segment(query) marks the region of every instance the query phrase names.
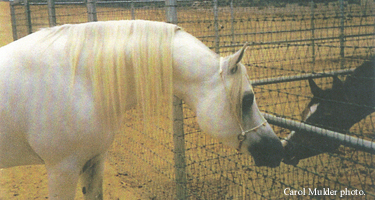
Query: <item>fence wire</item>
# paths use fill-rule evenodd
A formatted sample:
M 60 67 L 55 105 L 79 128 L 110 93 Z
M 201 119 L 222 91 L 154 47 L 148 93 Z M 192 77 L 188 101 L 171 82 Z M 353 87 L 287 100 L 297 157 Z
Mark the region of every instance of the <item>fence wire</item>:
M 177 2 L 177 14 L 178 24 L 185 30 L 198 38 L 215 51 L 225 56 L 239 49 L 245 42 L 249 42 L 250 46 L 243 60 L 251 79 L 264 82 L 254 87 L 257 103 L 262 112 L 297 121 L 302 121 L 301 114 L 312 97 L 307 79 L 311 75 L 353 69 L 374 55 L 375 39 L 375 1 L 360 0 L 356 1 L 241 1 L 237 0 L 217 1 L 187 1 Z M 334 152 L 321 154 L 301 161 L 297 166 L 282 164 L 277 168 L 256 167 L 252 159 L 224 146 L 215 139 L 208 136 L 200 131 L 193 112 L 184 105 L 184 132 L 186 169 L 175 168 L 173 135 L 160 125 L 155 125 L 153 135 L 142 133 L 143 122 L 139 120 L 139 113 L 133 110 L 127 113 L 124 129 L 117 134 L 108 159 L 121 181 L 115 186 L 120 190 L 129 189 L 140 194 L 143 199 L 178 199 L 176 192 L 177 183 L 186 189 L 186 199 L 375 199 L 375 156 L 352 148 L 341 146 Z M 96 6 L 96 14 L 99 21 L 131 19 L 141 19 L 165 21 L 165 12 L 164 1 L 137 1 L 97 1 Z M 26 3 L 12 3 L 13 15 L 15 22 L 16 38 L 22 37 L 43 27 L 48 27 L 48 9 L 46 1 L 31 0 Z M 88 21 L 86 3 L 77 1 L 55 1 L 56 24 L 80 23 Z M 371 114 L 356 124 L 349 130 L 339 130 L 349 135 L 375 142 L 375 114 Z M 292 76 L 303 76 L 298 81 L 267 84 L 267 79 Z M 327 75 L 315 80 L 318 85 L 324 89 L 332 87 L 332 77 Z M 186 183 L 176 182 L 175 170 L 186 170 Z M 290 133 L 289 129 L 273 126 L 274 130 L 280 138 L 284 138 Z M 318 192 L 329 189 L 338 191 L 338 195 L 325 195 Z M 344 80 L 348 73 L 337 73 L 340 79 Z M 309 195 L 309 189 L 316 191 L 315 195 Z M 301 191 L 305 191 L 305 195 L 297 195 Z M 164 117 L 161 121 L 171 120 Z

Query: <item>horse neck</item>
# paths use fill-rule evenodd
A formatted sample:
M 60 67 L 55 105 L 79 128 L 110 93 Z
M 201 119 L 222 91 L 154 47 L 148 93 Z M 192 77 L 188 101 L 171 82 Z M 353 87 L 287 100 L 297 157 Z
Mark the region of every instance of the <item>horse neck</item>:
M 374 61 L 367 61 L 357 68 L 352 75 L 348 76 L 344 84 L 345 92 L 347 97 L 350 102 L 368 106 L 375 107 L 375 70 Z
M 374 109 L 375 105 L 375 73 L 374 60 L 365 62 L 353 72 L 354 73 L 348 76 L 347 77 L 343 87 L 343 101 L 346 101 L 337 113 L 341 113 L 339 117 L 341 121 L 339 128 L 346 130 L 350 129 L 352 126 L 360 121 L 368 115 L 375 111 Z
M 363 64 L 363 65 L 356 69 L 352 76 L 348 76 L 345 82 L 344 87 L 344 92 L 346 96 L 348 103 L 348 107 L 352 107 L 351 108 L 353 115 L 349 118 L 352 118 L 354 122 L 358 122 L 365 117 L 375 111 L 374 106 L 375 108 L 375 67 L 370 65 L 372 62 L 367 62 Z
M 201 99 L 200 95 L 207 92 L 210 84 L 214 87 L 215 82 L 210 83 L 213 77 L 219 73 L 219 56 L 212 51 L 200 41 L 191 35 L 183 31 L 178 31 L 175 36 L 173 46 L 173 74 L 174 94 L 180 98 L 184 99 L 187 104 L 195 111 L 197 102 Z
M 349 93 L 354 96 L 354 98 L 352 98 L 346 97 L 343 103 L 338 106 L 334 115 L 337 116 L 330 119 L 329 119 L 322 123 L 326 124 L 331 127 L 337 131 L 344 130 L 349 130 L 352 126 L 360 121 L 370 114 L 374 111 L 373 107 L 369 107 L 368 105 L 364 105 L 362 99 L 361 101 L 360 96 L 355 97 L 357 94 Z

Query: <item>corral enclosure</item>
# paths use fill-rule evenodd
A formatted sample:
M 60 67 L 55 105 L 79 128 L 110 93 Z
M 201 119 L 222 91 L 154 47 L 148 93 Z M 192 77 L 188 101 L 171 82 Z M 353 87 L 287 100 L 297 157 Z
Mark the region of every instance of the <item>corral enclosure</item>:
M 301 121 L 300 115 L 312 97 L 307 80 L 310 75 L 318 75 L 315 81 L 321 88 L 331 88 L 332 78 L 329 73 L 338 75 L 341 80 L 345 80 L 347 74 L 345 70 L 355 68 L 374 55 L 375 39 L 375 4 L 373 0 L 343 1 L 239 1 L 235 0 L 219 1 L 177 1 L 176 9 L 178 25 L 202 41 L 213 50 L 224 56 L 236 51 L 247 41 L 250 45 L 242 62 L 247 66 L 249 75 L 254 82 L 254 88 L 258 105 L 263 112 L 287 119 Z M 171 119 L 164 118 L 156 119 L 157 123 L 149 127 L 152 131 L 144 131 L 144 126 L 139 114 L 135 109 L 127 113 L 123 130 L 117 134 L 108 159 L 123 185 L 118 186 L 113 183 L 111 187 L 118 187 L 118 192 L 128 186 L 143 199 L 375 199 L 375 158 L 373 154 L 360 151 L 354 148 L 342 146 L 332 153 L 326 153 L 303 160 L 296 166 L 282 164 L 276 168 L 256 167 L 250 156 L 238 154 L 234 149 L 230 149 L 200 131 L 193 113 L 183 105 L 184 153 L 184 163 L 175 163 L 174 159 L 178 160 L 176 153 L 181 154 L 181 149 L 176 149 L 176 137 L 165 128 Z M 164 1 L 95 1 L 54 1 L 55 21 L 49 16 L 47 1 L 35 1 L 11 2 L 12 11 L 13 37 L 17 39 L 44 27 L 69 23 L 80 23 L 96 19 L 102 21 L 110 20 L 139 19 L 166 21 L 166 7 Z M 375 115 L 371 114 L 348 130 L 341 130 L 342 133 L 372 142 L 375 137 Z M 338 190 L 337 195 L 309 195 L 309 189 L 326 190 Z M 272 126 L 279 138 L 285 138 L 291 130 L 276 126 Z M 306 191 L 306 195 L 289 195 L 291 190 Z M 283 76 L 284 81 L 273 81 Z M 341 198 L 341 191 L 347 192 Z M 95 9 L 87 5 L 96 5 Z

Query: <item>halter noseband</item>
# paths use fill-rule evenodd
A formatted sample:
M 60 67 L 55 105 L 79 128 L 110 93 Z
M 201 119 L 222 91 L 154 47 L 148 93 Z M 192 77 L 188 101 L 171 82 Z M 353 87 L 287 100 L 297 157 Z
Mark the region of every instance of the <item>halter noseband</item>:
M 262 118 L 263 119 L 261 123 L 258 125 L 245 131 L 244 130 L 241 122 L 242 120 L 237 118 L 239 117 L 234 112 L 234 116 L 236 116 L 236 119 L 241 132 L 237 137 L 237 138 L 239 141 L 239 145 L 237 149 L 237 151 L 241 152 L 240 151 L 242 146 L 243 141 L 246 139 L 246 134 L 250 132 L 255 131 L 262 126 L 264 126 L 267 124 L 267 120 L 265 119 L 261 113 L 259 113 Z M 220 57 L 220 66 L 219 73 L 221 78 L 223 82 L 227 97 L 230 101 L 231 104 L 233 104 L 232 99 L 229 94 L 228 90 L 226 86 L 223 74 L 222 63 L 223 63 L 223 59 L 224 58 Z M 247 74 L 246 73 L 246 77 L 250 85 L 250 80 Z M 259 110 L 257 111 L 259 112 Z

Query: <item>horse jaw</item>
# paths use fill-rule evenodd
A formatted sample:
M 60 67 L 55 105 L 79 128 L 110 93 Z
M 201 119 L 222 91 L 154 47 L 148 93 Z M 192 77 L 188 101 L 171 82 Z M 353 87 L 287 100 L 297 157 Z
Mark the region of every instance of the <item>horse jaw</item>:
M 246 139 L 240 144 L 238 137 L 242 131 L 237 121 L 233 118 L 227 117 L 231 114 L 227 112 L 230 109 L 225 106 L 215 109 L 206 105 L 212 105 L 214 104 L 206 101 L 197 111 L 197 120 L 200 127 L 203 131 L 218 139 L 225 145 L 238 150 L 242 153 L 250 155 L 253 157 L 256 166 L 260 166 L 275 167 L 279 166 L 283 156 L 283 149 L 279 138 L 277 137 L 268 123 L 264 123 L 260 120 L 256 120 L 250 119 L 254 122 L 244 127 L 244 131 L 253 128 L 253 124 L 261 125 L 260 127 L 253 131 L 246 133 Z M 260 118 L 255 112 L 251 118 Z M 258 109 L 255 103 L 252 109 Z

